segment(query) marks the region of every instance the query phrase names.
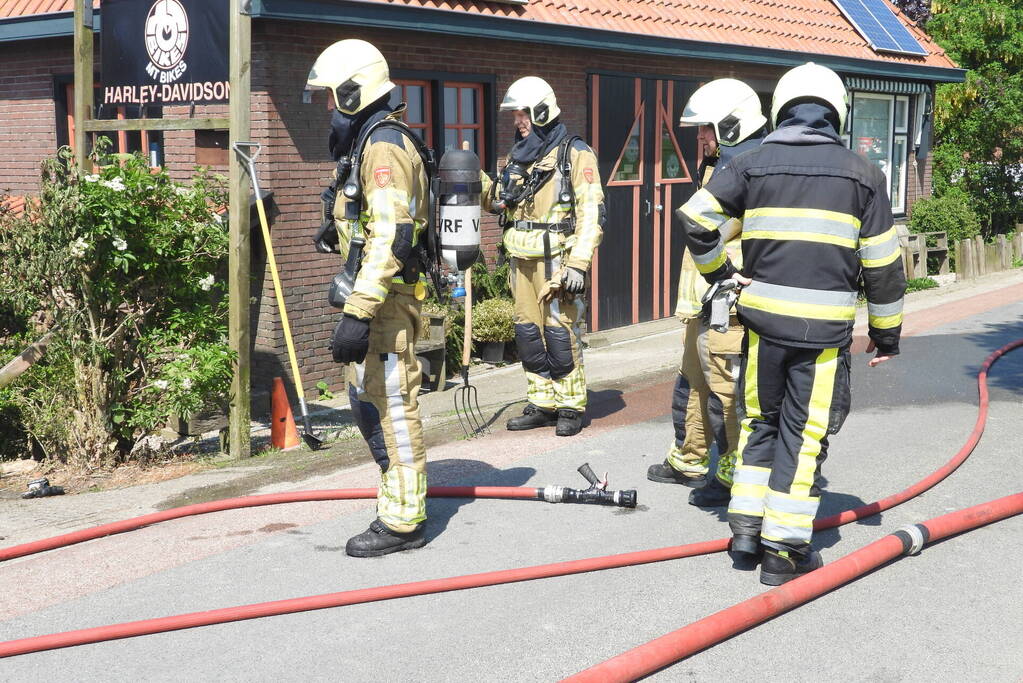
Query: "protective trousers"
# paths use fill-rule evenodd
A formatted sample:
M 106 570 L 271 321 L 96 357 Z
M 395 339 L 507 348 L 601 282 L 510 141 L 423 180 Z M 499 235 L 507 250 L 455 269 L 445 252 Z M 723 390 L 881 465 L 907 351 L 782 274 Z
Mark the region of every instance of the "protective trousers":
M 527 398 L 530 403 L 544 409 L 566 408 L 583 411 L 587 403 L 586 380 L 583 367 L 581 334 L 579 323 L 584 314 L 585 304 L 582 297 L 557 297 L 548 303 L 540 303 L 538 299 L 547 279 L 544 259 L 512 258 L 510 264 L 510 278 L 515 307 L 515 333 L 517 350 L 527 378 Z M 559 269 L 559 257 L 552 258 L 552 273 Z
M 409 532 L 426 519 L 426 453 L 418 402 L 422 374 L 413 348 L 421 328 L 421 303 L 414 295 L 412 286 L 395 284 L 370 324 L 369 349 L 364 363 L 350 365 L 348 371 L 349 396 L 353 416 L 381 471 L 376 515 L 387 526 L 397 532 Z
M 709 325 L 699 317 L 688 319 L 683 334 L 683 358 L 673 397 L 673 421 L 675 429 L 675 441 L 669 450 L 667 461 L 675 470 L 694 477 L 703 476 L 709 471 L 711 444 L 717 442 L 719 455 L 716 476 L 724 486 L 730 487 L 739 438 L 739 425 L 735 407 L 735 390 L 740 364 L 743 329 L 733 315 L 732 325 L 727 333 L 721 334 L 710 330 Z
M 837 433 L 850 409 L 850 358 L 848 348 L 807 349 L 770 342 L 749 329 L 744 344 L 744 354 L 739 388 L 743 410 L 739 448 L 728 512 L 732 534 L 759 535 L 766 546 L 805 554 L 809 550 L 813 523 L 819 505 L 821 488 L 820 466 L 827 456 L 827 435 Z

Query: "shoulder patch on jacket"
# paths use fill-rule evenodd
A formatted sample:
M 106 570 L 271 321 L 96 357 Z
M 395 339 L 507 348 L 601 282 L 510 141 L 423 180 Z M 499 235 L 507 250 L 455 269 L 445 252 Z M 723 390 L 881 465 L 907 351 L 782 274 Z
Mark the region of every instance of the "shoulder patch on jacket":
M 390 166 L 382 166 L 374 169 L 373 174 L 375 183 L 381 188 L 386 187 L 390 182 L 392 174 Z
M 583 174 L 586 179 L 588 183 L 595 183 L 595 171 L 592 167 L 588 167 L 583 169 Z

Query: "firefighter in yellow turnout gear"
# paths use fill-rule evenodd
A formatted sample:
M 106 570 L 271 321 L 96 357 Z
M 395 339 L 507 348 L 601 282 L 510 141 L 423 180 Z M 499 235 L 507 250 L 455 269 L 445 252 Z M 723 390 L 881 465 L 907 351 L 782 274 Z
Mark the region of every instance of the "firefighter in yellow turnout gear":
M 735 409 L 735 385 L 740 362 L 743 330 L 733 310 L 727 333 L 711 332 L 703 298 L 708 289 L 690 252 L 686 250 L 681 267 L 676 315 L 683 324 L 683 356 L 673 394 L 672 409 L 675 436 L 664 462 L 650 466 L 647 477 L 652 481 L 702 486 L 689 495 L 690 504 L 707 507 L 724 505 L 728 503 L 739 433 L 739 427 Z M 699 126 L 698 141 L 704 154 L 699 175 L 701 187 L 708 182 L 716 169 L 725 167 L 735 156 L 760 145 L 766 133 L 766 118 L 762 113 L 758 96 L 747 84 L 726 77 L 708 83 L 696 91 L 687 103 L 680 121 L 680 126 Z M 723 240 L 730 258 L 741 268 L 740 221 L 732 220 L 722 228 Z M 718 461 L 715 476 L 708 478 L 711 446 L 714 442 L 718 447 Z
M 558 436 L 571 436 L 581 431 L 587 396 L 579 325 L 584 315 L 585 274 L 602 236 L 603 195 L 595 153 L 578 137 L 570 136 L 559 118 L 560 111 L 552 88 L 539 77 L 524 77 L 511 85 L 500 108 L 514 113 L 517 140 L 509 153 L 504 171 L 495 183 L 484 175 L 483 205 L 488 210 L 500 214 L 503 231 L 503 248 L 510 260 L 510 282 L 515 302 L 515 329 L 517 349 L 526 374 L 528 403 L 523 414 L 508 421 L 508 430 L 521 430 L 554 425 Z
M 738 395 L 742 398 L 743 419 L 728 516 L 733 535 L 731 550 L 756 555 L 763 549 L 760 581 L 775 586 L 822 566 L 821 556 L 811 548 L 813 526 L 821 495 L 820 465 L 828 455 L 829 437 L 840 430 L 850 407 L 850 347 L 860 281 L 867 300 L 869 349 L 878 351 L 869 364 L 872 368 L 898 354 L 906 283 L 884 174 L 879 167 L 846 148 L 841 138 L 847 112 L 847 92 L 838 74 L 812 62 L 788 71 L 778 82 L 772 104 L 772 119 L 778 126 L 759 147 L 735 159 L 683 206 L 686 242 L 707 282 L 734 281 L 744 286 L 736 308 L 747 329 Z M 724 249 L 720 229 L 732 218 L 742 218 L 743 269 L 740 273 Z
M 324 193 L 325 221 L 315 241 L 319 251 L 340 252 L 347 265 L 331 289 L 331 303 L 344 309 L 330 341 L 334 361 L 348 364 L 347 381 L 352 413 L 381 471 L 376 518 L 366 531 L 347 541 L 346 553 L 358 557 L 375 556 L 423 546 L 426 515 L 426 455 L 418 404 L 421 373 L 413 347 L 421 328 L 420 309 L 426 290 L 419 256 L 429 211 L 429 180 L 422 154 L 398 120 L 404 105 L 393 111 L 387 101 L 393 87 L 385 59 L 375 47 L 362 40 L 343 40 L 327 48 L 318 58 L 309 76 L 307 88 L 329 90 L 328 106 L 333 109 L 329 147 L 337 166 L 334 186 Z

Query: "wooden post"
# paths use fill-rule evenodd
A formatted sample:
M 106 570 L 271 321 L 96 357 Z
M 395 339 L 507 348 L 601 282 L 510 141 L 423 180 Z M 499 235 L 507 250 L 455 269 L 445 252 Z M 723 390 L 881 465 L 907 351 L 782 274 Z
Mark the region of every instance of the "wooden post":
M 922 278 L 927 276 L 927 254 L 928 256 L 926 237 L 921 235 L 917 243 L 917 247 L 918 259 L 916 265 L 916 272 L 914 276 L 916 278 Z
M 975 256 L 976 270 L 978 277 L 987 274 L 985 245 L 982 236 L 978 235 L 974 237 Z
M 965 249 L 963 241 L 956 241 L 954 245 L 955 270 L 956 280 L 959 281 L 966 279 L 964 264 Z
M 229 152 L 230 163 L 229 214 L 230 243 L 229 254 L 229 344 L 237 359 L 232 383 L 228 434 L 230 455 L 234 458 L 244 458 L 250 456 L 251 440 L 250 420 L 251 414 L 250 364 L 251 360 L 250 319 L 250 239 L 251 217 L 249 198 L 250 184 L 244 167 L 234 150 Z M 251 34 L 251 16 L 242 12 L 243 0 L 230 0 L 229 10 L 230 54 L 230 142 L 250 140 Z
M 94 94 L 94 45 L 92 0 L 75 0 L 74 7 L 74 82 L 73 86 L 74 100 L 74 137 L 73 144 L 77 165 L 85 170 L 88 162 L 88 134 L 84 124 L 92 118 L 92 109 Z
M 1000 234 L 997 238 L 997 243 L 999 254 L 999 260 L 1000 270 L 1008 270 L 1011 266 L 1011 249 L 1005 236 Z

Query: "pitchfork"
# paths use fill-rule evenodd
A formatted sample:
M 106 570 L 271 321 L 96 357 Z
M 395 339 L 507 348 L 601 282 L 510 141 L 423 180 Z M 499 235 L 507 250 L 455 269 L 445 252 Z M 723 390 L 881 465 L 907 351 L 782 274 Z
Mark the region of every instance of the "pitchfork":
M 456 413 L 465 434 L 466 438 L 472 438 L 490 433 L 490 429 L 482 413 L 478 402 L 477 389 L 469 383 L 469 372 L 472 319 L 472 270 L 471 266 L 465 270 L 464 286 L 466 291 L 465 300 L 465 315 L 462 362 L 461 372 L 464 385 L 457 389 L 454 400 Z

